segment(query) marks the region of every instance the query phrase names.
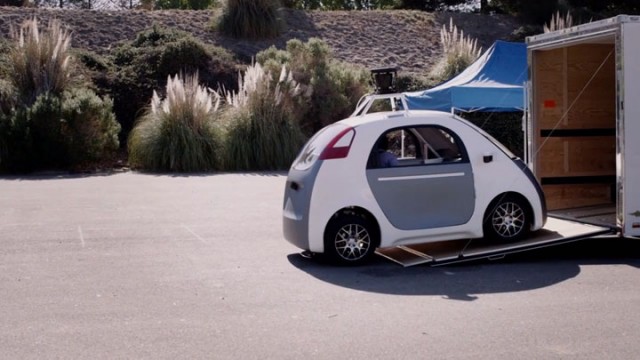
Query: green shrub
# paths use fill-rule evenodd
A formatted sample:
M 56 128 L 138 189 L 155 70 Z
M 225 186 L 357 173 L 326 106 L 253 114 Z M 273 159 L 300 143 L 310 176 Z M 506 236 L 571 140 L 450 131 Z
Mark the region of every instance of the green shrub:
M 0 38 L 0 77 L 4 79 L 8 78 L 9 73 L 11 65 L 10 64 L 10 58 L 8 55 L 12 48 L 10 42 L 3 38 Z
M 67 159 L 73 164 L 81 164 L 100 160 L 114 153 L 119 147 L 118 135 L 120 131 L 120 126 L 115 117 L 112 100 L 108 97 L 102 98 L 96 95 L 92 90 L 76 88 L 64 93 L 64 100 L 62 104 L 62 113 L 63 125 L 62 130 L 67 150 Z
M 168 171 L 191 172 L 216 170 L 220 168 L 220 159 L 222 143 L 219 127 L 217 123 L 218 111 L 218 94 L 211 95 L 205 87 L 199 85 L 197 75 L 182 77 L 177 75 L 168 79 L 166 87 L 166 98 L 161 99 L 154 90 L 151 106 L 146 113 L 138 122 L 131 133 L 128 141 L 129 151 L 129 162 L 132 167 L 150 171 Z
M 217 28 L 224 34 L 235 38 L 256 39 L 261 39 L 277 37 L 284 31 L 285 23 L 282 17 L 280 8 L 281 6 L 278 0 L 227 0 L 217 24 Z
M 71 82 L 72 74 L 71 60 L 68 52 L 71 39 L 70 33 L 63 28 L 59 20 L 51 20 L 45 32 L 41 32 L 38 27 L 38 22 L 35 18 L 24 22 L 19 29 L 12 28 L 12 36 L 16 44 L 10 52 L 10 58 L 11 70 L 9 74 L 9 78 L 20 99 L 25 105 L 30 106 L 41 95 L 46 94 L 61 95 Z
M 8 149 L 8 136 L 10 129 L 9 117 L 2 112 L 0 112 L 0 169 L 2 169 L 4 165 L 5 159 L 7 157 Z
M 517 112 L 493 113 L 479 112 L 474 113 L 462 113 L 461 116 L 470 121 L 490 134 L 494 137 L 509 149 L 516 155 L 522 158 L 524 153 L 524 136 L 522 128 L 522 122 L 523 112 Z
M 31 106 L 17 108 L 15 112 L 5 118 L 3 127 L 6 147 L 4 162 L 0 164 L 4 170 L 24 172 L 45 169 L 63 169 L 76 167 L 97 161 L 110 155 L 119 147 L 117 136 L 120 128 L 112 111 L 112 103 L 110 99 L 102 99 L 90 90 L 84 89 L 72 89 L 63 93 L 60 97 L 49 93 L 40 95 Z
M 15 92 L 13 88 L 9 82 L 1 78 L 0 79 L 0 114 L 7 114 L 11 112 L 14 106 L 16 101 L 15 96 Z
M 396 81 L 396 87 L 398 92 L 406 92 L 421 91 L 433 87 L 437 85 L 432 79 L 426 78 L 422 76 L 413 74 L 398 74 Z
M 275 74 L 282 65 L 286 65 L 291 71 L 294 79 L 309 96 L 297 98 L 295 116 L 305 134 L 309 136 L 321 128 L 327 125 L 347 117 L 353 112 L 359 99 L 371 90 L 370 83 L 370 74 L 366 69 L 337 61 L 332 57 L 331 50 L 327 44 L 319 39 L 312 38 L 306 44 L 296 39 L 287 42 L 286 51 L 278 50 L 272 47 L 257 54 L 256 58 L 259 63 L 263 64 L 268 71 Z
M 112 60 L 114 69 L 107 82 L 104 86 L 110 93 L 114 101 L 114 107 L 117 117 L 123 128 L 122 139 L 126 138 L 133 125 L 135 120 L 144 110 L 155 89 L 164 89 L 168 77 L 181 73 L 198 73 L 200 81 L 204 86 L 216 89 L 220 84 L 228 88 L 235 86 L 237 77 L 237 69 L 235 61 L 232 55 L 224 49 L 207 45 L 184 32 L 165 29 L 155 25 L 150 29 L 139 33 L 135 40 L 121 45 L 115 49 Z
M 77 69 L 77 73 L 83 78 L 80 87 L 91 89 L 98 95 L 102 97 L 108 97 L 113 100 L 111 88 L 112 83 L 112 77 L 115 72 L 113 63 L 110 58 L 84 49 L 71 49 L 71 53 L 78 64 Z
M 0 38 L 0 169 L 2 169 L 7 161 L 11 128 L 11 116 L 16 102 L 15 91 L 10 81 L 8 80 L 11 69 L 10 57 L 9 55 L 12 49 L 10 43 L 3 38 Z
M 508 41 L 519 42 L 525 42 L 526 37 L 536 35 L 543 33 L 543 27 L 538 25 L 524 25 L 519 27 L 512 32 L 507 39 Z
M 24 138 L 29 140 L 24 144 L 28 147 L 23 150 L 28 158 L 29 170 L 67 168 L 70 164 L 67 159 L 64 143 L 63 133 L 62 102 L 59 96 L 48 93 L 39 96 L 33 104 L 29 107 L 21 109 L 17 112 L 16 122 L 22 131 L 27 130 Z
M 71 168 L 101 159 L 118 147 L 117 137 L 119 126 L 114 117 L 111 100 L 99 97 L 91 90 L 80 87 L 87 84 L 83 68 L 75 65 L 69 46 L 71 39 L 70 35 L 57 20 L 50 21 L 46 32 L 40 32 L 37 19 L 24 21 L 19 29 L 11 29 L 15 44 L 7 47 L 7 56 L 0 56 L 0 70 L 10 81 L 0 81 L 0 169 L 14 171 Z
M 304 143 L 305 139 L 292 113 L 292 99 L 299 96 L 299 88 L 284 66 L 278 79 L 274 81 L 270 74 L 265 72 L 259 64 L 254 64 L 248 68 L 241 82 L 238 93 L 226 93 L 228 107 L 225 114 L 227 124 L 225 166 L 229 170 L 280 170 L 287 169 L 291 164 L 300 148 Z
M 85 49 L 72 49 L 72 54 L 86 69 L 98 72 L 106 72 L 110 71 L 113 65 L 104 57 L 100 55 Z

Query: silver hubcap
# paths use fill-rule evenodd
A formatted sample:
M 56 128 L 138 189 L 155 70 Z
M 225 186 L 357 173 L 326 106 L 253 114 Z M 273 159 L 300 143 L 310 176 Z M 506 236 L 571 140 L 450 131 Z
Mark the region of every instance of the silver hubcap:
M 367 229 L 358 224 L 346 224 L 337 232 L 335 240 L 335 247 L 338 255 L 347 260 L 359 260 L 365 256 L 371 245 L 371 239 Z
M 525 215 L 523 210 L 518 204 L 511 202 L 507 202 L 499 205 L 493 213 L 492 220 L 493 229 L 501 236 L 505 238 L 513 237 L 519 234 L 523 229 L 525 221 Z

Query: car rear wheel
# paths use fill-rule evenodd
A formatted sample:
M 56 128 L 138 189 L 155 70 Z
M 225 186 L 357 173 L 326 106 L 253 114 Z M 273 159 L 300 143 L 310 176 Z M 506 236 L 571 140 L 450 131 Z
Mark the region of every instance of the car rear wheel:
M 331 220 L 327 227 L 325 234 L 325 252 L 331 260 L 341 264 L 350 265 L 356 265 L 364 263 L 371 258 L 377 245 L 377 232 L 374 226 L 365 217 L 354 214 L 342 214 Z
M 501 241 L 515 241 L 523 238 L 528 232 L 530 228 L 531 220 L 524 201 L 517 197 L 510 195 L 503 197 L 492 205 L 485 217 L 483 229 L 485 237 Z

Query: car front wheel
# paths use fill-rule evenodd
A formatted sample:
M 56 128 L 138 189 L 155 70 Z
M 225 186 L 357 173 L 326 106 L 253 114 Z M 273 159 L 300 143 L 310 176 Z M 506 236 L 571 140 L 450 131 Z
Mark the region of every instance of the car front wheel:
M 523 238 L 528 232 L 530 228 L 531 220 L 526 207 L 523 201 L 517 197 L 508 195 L 496 202 L 489 210 L 484 221 L 484 234 L 486 238 L 502 241 L 515 241 Z
M 361 216 L 353 214 L 343 214 L 332 219 L 328 225 L 325 234 L 325 252 L 332 260 L 344 265 L 357 265 L 366 262 L 373 254 L 375 250 L 377 242 L 377 232 L 371 222 Z

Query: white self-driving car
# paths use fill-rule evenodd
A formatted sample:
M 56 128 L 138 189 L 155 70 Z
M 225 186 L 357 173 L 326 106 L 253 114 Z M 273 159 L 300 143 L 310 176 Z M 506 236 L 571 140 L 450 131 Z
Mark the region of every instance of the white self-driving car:
M 390 247 L 448 240 L 486 237 L 502 241 L 515 241 L 542 227 L 547 219 L 543 193 L 532 173 L 522 161 L 484 131 L 458 116 L 445 112 L 403 110 L 356 115 L 323 128 L 308 141 L 289 170 L 283 203 L 283 229 L 285 238 L 297 247 L 315 253 L 322 253 L 339 262 L 353 264 L 367 260 L 378 247 Z

